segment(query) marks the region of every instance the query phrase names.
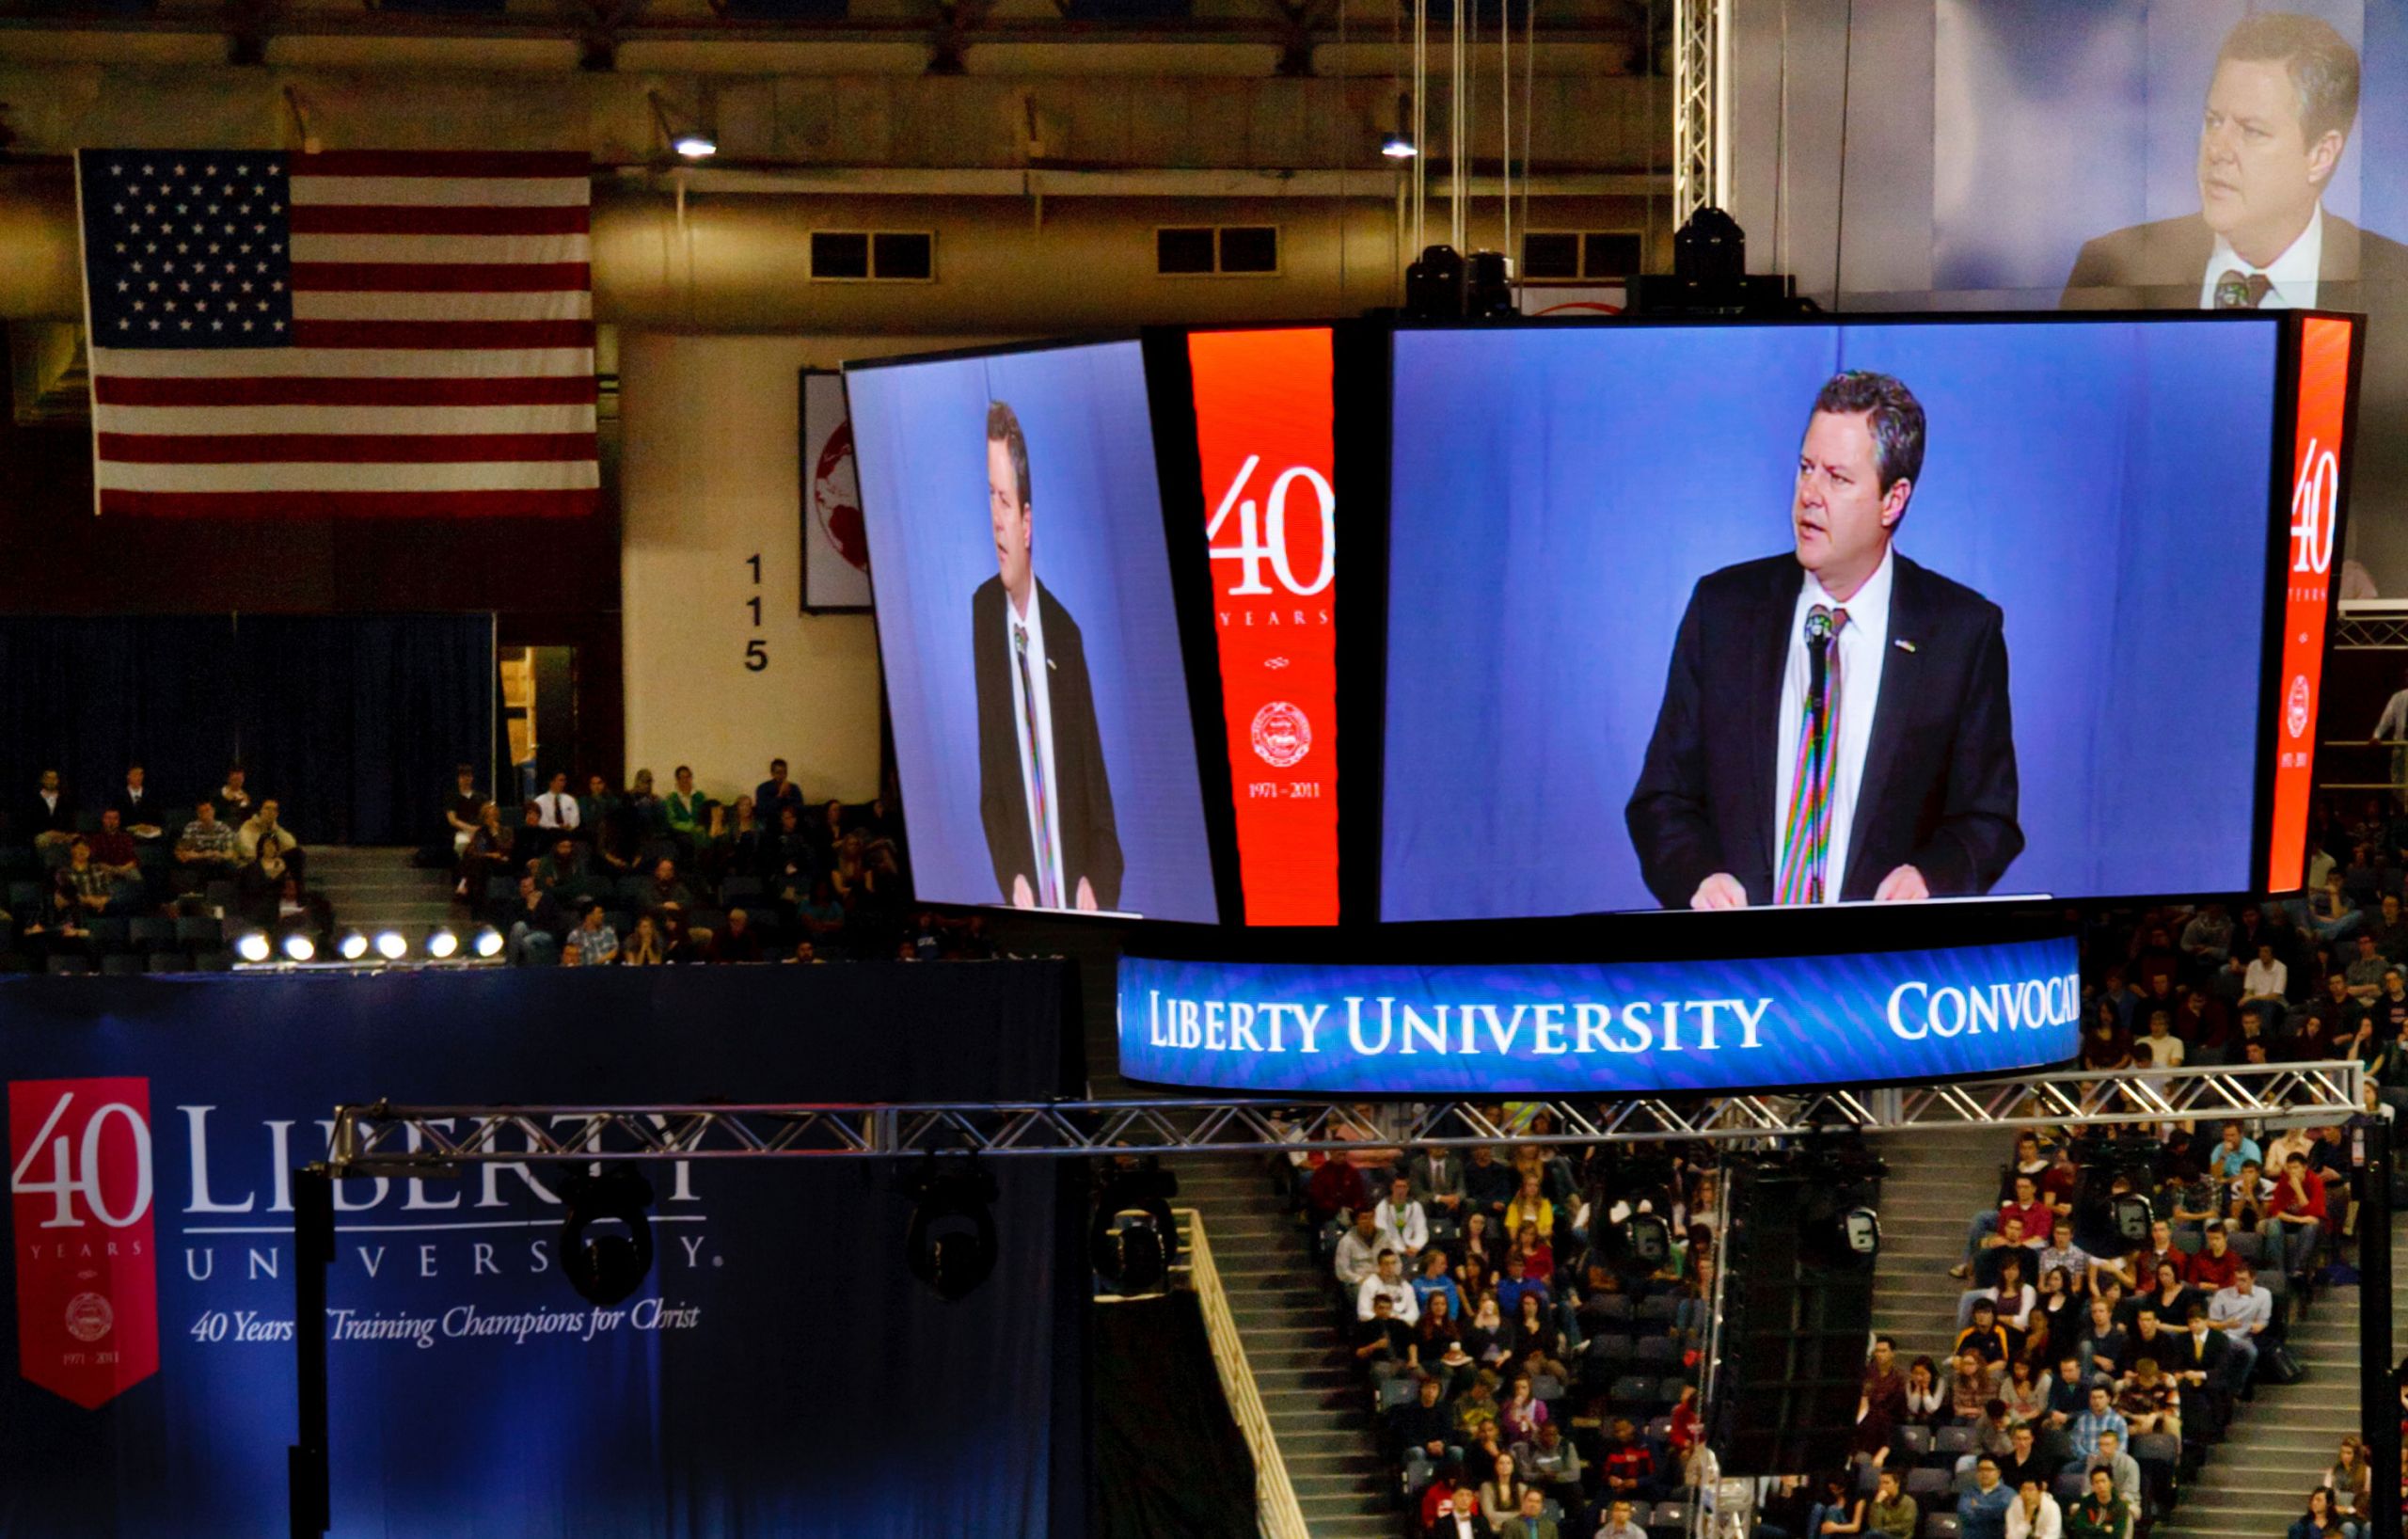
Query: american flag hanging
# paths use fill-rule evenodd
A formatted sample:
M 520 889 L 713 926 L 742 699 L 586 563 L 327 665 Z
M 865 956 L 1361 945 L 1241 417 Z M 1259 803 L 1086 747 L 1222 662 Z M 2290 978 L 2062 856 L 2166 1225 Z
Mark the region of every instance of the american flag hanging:
M 593 510 L 598 479 L 589 240 L 590 161 L 584 153 L 87 150 L 77 154 L 100 514 L 415 516 L 574 515 Z

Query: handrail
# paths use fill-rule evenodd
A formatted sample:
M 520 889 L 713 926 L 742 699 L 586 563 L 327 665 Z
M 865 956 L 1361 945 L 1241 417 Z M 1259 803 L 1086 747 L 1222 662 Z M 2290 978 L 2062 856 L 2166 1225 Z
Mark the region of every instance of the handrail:
M 1270 1426 L 1212 1254 L 1202 1215 L 1192 1208 L 1175 1211 L 1187 1223 L 1191 1276 L 1224 1391 L 1253 1455 L 1256 1472 L 1259 1531 L 1263 1539 L 1310 1539 L 1303 1515 Z

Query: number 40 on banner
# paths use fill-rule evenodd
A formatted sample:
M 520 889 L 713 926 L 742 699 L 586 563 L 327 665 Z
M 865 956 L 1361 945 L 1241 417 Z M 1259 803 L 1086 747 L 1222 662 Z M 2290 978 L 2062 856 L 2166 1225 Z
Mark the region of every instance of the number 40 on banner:
M 1261 508 L 1253 498 L 1243 496 L 1260 462 L 1260 455 L 1248 455 L 1207 524 L 1206 533 L 1212 561 L 1235 560 L 1244 563 L 1239 582 L 1227 591 L 1230 596 L 1271 595 L 1275 591 L 1263 580 L 1262 567 L 1266 559 L 1284 590 L 1296 597 L 1307 597 L 1323 592 L 1334 579 L 1336 497 L 1329 481 L 1308 466 L 1293 466 L 1282 471 L 1272 483 Z M 1310 584 L 1300 583 L 1293 570 L 1287 539 L 1288 499 L 1298 481 L 1309 486 L 1318 502 L 1321 529 L 1319 569 Z M 1233 506 L 1241 519 L 1237 545 L 1226 546 L 1219 541 Z

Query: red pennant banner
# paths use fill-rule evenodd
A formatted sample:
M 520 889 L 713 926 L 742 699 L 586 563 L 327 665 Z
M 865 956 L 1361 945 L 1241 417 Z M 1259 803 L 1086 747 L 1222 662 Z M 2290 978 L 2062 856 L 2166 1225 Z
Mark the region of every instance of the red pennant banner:
M 152 1212 L 153 1170 L 147 1078 L 13 1081 L 9 1086 L 9 1142 L 21 1371 L 25 1379 L 86 1408 L 97 1408 L 158 1372 L 158 1298 Z

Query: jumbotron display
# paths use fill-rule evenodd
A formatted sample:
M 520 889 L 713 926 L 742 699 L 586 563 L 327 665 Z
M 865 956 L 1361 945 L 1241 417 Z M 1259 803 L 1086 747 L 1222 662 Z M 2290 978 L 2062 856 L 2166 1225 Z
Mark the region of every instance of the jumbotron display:
M 848 367 L 847 384 L 875 583 L 876 614 L 917 892 L 931 901 L 1109 912 L 1210 923 L 1218 916 L 1141 351 L 1135 341 Z
M 2347 321 L 2246 316 L 1402 330 L 1394 341 L 1381 917 L 1418 920 L 2039 894 L 2083 897 L 2296 887 L 2299 806 L 2274 782 L 2306 780 L 2332 553 L 2337 550 L 2352 341 Z

